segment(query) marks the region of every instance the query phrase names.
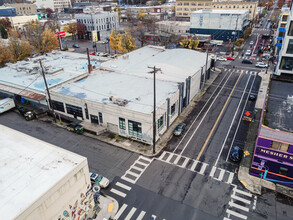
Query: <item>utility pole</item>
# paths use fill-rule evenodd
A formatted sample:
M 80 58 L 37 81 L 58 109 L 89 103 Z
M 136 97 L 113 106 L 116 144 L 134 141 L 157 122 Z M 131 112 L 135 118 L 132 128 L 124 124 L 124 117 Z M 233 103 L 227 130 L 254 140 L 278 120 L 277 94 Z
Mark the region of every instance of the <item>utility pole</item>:
M 207 71 L 208 57 L 208 53 L 209 45 L 210 43 L 207 44 L 206 55 L 206 62 L 205 67 L 204 80 L 203 79 L 204 83 L 203 81 L 203 87 L 202 87 L 204 91 L 204 87 L 206 80 Z
M 235 45 L 236 35 L 238 22 L 239 16 L 238 14 L 237 16 L 235 28 L 234 35 L 233 45 L 232 56 L 234 56 L 234 51 L 235 47 L 234 49 Z
M 153 73 L 154 77 L 154 96 L 153 113 L 153 154 L 155 154 L 156 150 L 155 152 L 156 136 L 156 73 L 157 71 L 161 71 L 161 69 L 154 66 L 155 67 L 149 67 L 147 68 L 154 69 L 148 73 Z
M 41 59 L 39 60 L 42 74 L 45 84 L 48 96 L 49 105 L 50 109 L 52 111 L 54 118 L 55 123 L 56 121 L 56 117 L 52 103 L 50 94 L 47 83 L 45 75 L 42 64 Z

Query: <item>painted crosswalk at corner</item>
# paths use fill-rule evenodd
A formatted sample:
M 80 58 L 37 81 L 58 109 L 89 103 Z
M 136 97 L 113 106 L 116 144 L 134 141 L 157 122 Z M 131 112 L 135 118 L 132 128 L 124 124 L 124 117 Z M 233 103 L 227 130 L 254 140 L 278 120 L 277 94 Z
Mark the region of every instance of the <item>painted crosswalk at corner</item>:
M 188 170 L 194 172 L 204 175 L 208 173 L 208 171 L 210 177 L 218 181 L 222 181 L 228 184 L 232 184 L 234 173 L 214 166 L 212 167 L 211 168 L 210 173 L 209 170 L 209 164 L 190 158 L 177 154 L 170 152 L 164 151 L 157 160 L 171 164 Z
M 228 203 L 228 207 L 226 210 L 226 215 L 228 215 L 224 217 L 223 220 L 242 219 L 246 219 L 248 218 L 247 215 L 249 212 L 251 207 L 252 201 L 253 200 L 254 200 L 253 205 L 253 209 L 255 209 L 256 201 L 256 199 L 257 197 L 246 191 L 238 189 L 237 186 L 235 186 L 231 195 L 231 199 Z
M 140 156 L 138 158 L 130 167 L 124 174 L 121 178 L 123 181 L 128 183 L 135 184 L 140 177 L 147 168 L 151 163 L 154 160 L 146 157 Z M 110 189 L 110 193 L 111 192 L 123 198 L 127 196 L 126 191 L 130 191 L 132 187 L 124 183 L 122 183 L 118 181 L 113 188 Z

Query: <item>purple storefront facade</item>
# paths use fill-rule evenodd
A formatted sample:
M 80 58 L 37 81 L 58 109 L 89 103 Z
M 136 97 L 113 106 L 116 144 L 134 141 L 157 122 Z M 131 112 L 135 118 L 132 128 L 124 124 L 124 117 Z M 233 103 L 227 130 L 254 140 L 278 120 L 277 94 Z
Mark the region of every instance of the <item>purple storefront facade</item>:
M 293 187 L 293 133 L 285 132 L 268 128 L 264 126 L 261 126 L 260 131 L 256 144 L 253 158 L 250 171 L 250 174 L 259 177 L 267 171 L 266 179 L 267 179 L 273 182 L 291 187 Z M 286 150 L 285 152 L 282 148 L 278 150 L 272 147 L 275 145 L 285 146 Z

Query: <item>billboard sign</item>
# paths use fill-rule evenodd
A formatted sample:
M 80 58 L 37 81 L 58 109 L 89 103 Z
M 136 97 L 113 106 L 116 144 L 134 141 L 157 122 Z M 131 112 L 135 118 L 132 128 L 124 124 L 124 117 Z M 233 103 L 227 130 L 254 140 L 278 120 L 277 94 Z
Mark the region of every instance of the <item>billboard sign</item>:
M 93 42 L 97 42 L 98 41 L 97 32 L 98 31 L 94 30 L 92 32 L 92 40 Z
M 54 34 L 58 37 L 58 33 L 59 35 L 59 37 L 64 37 L 65 36 L 65 32 L 64 31 L 60 31 L 62 32 L 58 32 Z

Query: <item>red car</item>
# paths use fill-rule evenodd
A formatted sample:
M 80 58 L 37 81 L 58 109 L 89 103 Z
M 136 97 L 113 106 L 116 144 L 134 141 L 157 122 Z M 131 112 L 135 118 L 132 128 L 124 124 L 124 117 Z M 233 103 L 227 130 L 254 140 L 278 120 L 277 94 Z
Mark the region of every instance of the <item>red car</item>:
M 96 55 L 96 52 L 92 52 L 92 53 L 89 54 L 91 55 Z
M 232 57 L 224 57 L 228 60 L 230 60 L 234 61 L 236 59 Z

